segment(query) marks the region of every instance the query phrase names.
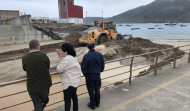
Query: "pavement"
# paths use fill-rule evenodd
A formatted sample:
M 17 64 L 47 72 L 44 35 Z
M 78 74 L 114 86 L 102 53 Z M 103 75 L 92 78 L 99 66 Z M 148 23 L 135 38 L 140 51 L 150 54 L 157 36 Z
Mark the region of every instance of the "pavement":
M 108 88 L 102 91 L 101 92 L 101 102 L 100 107 L 96 108 L 96 111 L 190 111 L 190 65 L 186 62 L 182 62 L 184 63 L 179 63 L 175 69 L 174 70 L 172 66 L 169 66 L 158 71 L 156 77 L 153 73 L 145 76 L 136 78 L 132 80 L 132 84 L 131 87 L 128 83 L 124 83 L 117 86 Z M 79 99 L 79 111 L 90 111 L 92 110 L 87 107 L 87 103 L 89 102 L 89 96 Z M 64 109 L 64 105 L 63 105 L 48 111 L 63 111 Z

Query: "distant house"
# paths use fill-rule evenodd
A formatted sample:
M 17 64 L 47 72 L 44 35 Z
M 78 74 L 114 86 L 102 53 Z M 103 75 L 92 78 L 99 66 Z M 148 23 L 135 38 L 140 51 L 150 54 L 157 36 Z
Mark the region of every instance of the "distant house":
M 48 18 L 50 17 L 30 17 L 30 22 L 33 23 L 57 23 L 55 20 L 51 19 Z

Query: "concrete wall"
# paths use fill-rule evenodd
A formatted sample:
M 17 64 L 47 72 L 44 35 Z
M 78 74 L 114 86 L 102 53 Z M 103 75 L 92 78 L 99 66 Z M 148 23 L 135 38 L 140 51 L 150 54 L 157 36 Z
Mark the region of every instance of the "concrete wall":
M 32 16 L 30 15 L 24 15 L 22 16 L 21 16 L 9 19 L 2 21 L 1 20 L 1 24 L 29 24 L 30 23 L 29 18 Z
M 28 42 L 33 39 L 36 39 L 40 41 L 51 40 L 51 38 L 43 34 L 39 31 L 35 30 L 31 25 L 0 25 L 0 44 L 6 44 L 23 43 Z
M 19 11 L 9 10 L 0 10 L 0 19 L 3 20 L 4 20 L 17 17 L 19 16 Z
M 23 43 L 28 42 L 33 39 L 38 39 L 36 40 L 42 41 L 51 40 L 51 37 L 49 37 L 46 35 L 45 35 L 41 32 L 37 30 L 35 30 L 29 20 L 29 18 L 32 16 L 30 15 L 25 15 L 11 19 L 6 20 L 6 23 L 5 21 L 1 21 L 3 22 L 1 26 L 0 24 L 0 44 L 6 44 Z

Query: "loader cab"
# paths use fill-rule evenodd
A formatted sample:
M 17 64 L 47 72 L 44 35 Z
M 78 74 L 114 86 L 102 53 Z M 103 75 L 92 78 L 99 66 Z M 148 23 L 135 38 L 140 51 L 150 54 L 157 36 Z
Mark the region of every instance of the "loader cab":
M 95 23 L 94 21 L 95 25 L 98 29 L 107 30 L 108 31 L 110 29 L 114 29 L 114 24 L 113 26 L 112 22 L 101 22 L 95 21 Z
M 107 23 L 104 23 L 104 30 L 109 30 L 109 25 L 111 24 Z
M 102 29 L 102 25 L 103 27 L 102 22 L 95 21 L 94 23 L 96 28 L 101 29 Z
M 108 30 L 112 29 L 115 30 L 115 27 L 112 22 L 103 22 L 103 29 L 108 31 Z

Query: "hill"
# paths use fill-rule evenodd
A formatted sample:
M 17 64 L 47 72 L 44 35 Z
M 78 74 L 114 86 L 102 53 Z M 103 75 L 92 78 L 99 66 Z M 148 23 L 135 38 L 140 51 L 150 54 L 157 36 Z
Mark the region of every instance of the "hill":
M 93 24 L 94 24 L 94 22 L 95 20 L 100 21 L 102 21 L 102 17 L 88 17 L 83 19 L 84 23 Z M 103 21 L 110 21 L 110 18 L 103 18 Z
M 190 0 L 157 0 L 145 6 L 142 6 L 125 12 L 115 16 L 111 17 L 110 20 L 115 22 L 118 23 L 147 23 L 154 22 L 156 23 L 161 22 L 159 23 L 166 22 L 181 22 L 185 23 L 190 22 Z

